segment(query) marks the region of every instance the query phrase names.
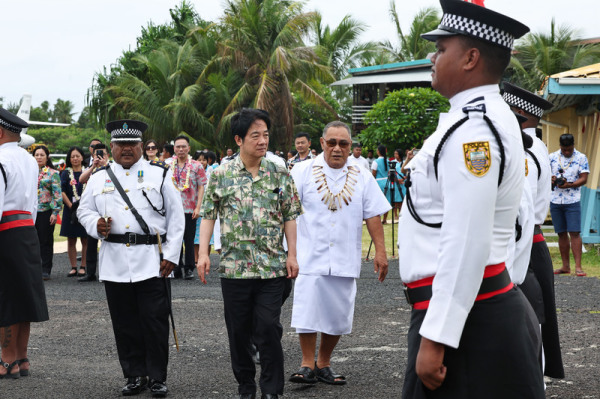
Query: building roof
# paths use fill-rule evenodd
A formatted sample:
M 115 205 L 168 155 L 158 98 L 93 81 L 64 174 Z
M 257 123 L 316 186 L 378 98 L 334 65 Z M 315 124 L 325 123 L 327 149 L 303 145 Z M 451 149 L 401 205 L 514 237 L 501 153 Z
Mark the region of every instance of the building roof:
M 600 63 L 598 63 L 555 74 L 548 77 L 542 88 L 544 98 L 553 103 L 554 106 L 550 112 L 558 111 L 569 106 L 587 104 L 584 107 L 578 106 L 578 114 L 585 115 L 591 112 L 595 112 L 600 99 Z

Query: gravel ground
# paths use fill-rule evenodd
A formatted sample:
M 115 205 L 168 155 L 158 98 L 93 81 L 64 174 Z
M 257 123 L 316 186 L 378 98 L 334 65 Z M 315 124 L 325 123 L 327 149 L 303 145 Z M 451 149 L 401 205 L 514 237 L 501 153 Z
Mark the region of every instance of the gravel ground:
M 120 389 L 124 382 L 118 362 L 112 329 L 102 283 L 79 283 L 65 276 L 68 270 L 66 254 L 56 254 L 53 278 L 45 284 L 51 321 L 32 325 L 29 355 L 32 362 L 31 377 L 0 381 L 0 398 L 120 398 Z M 322 383 L 306 386 L 286 382 L 284 398 L 399 398 L 404 375 L 409 309 L 403 299 L 396 261 L 391 261 L 389 278 L 381 285 L 376 279 L 370 262 L 363 263 L 363 277 L 359 280 L 353 333 L 342 338 L 332 358 L 332 364 L 336 372 L 347 375 L 348 385 L 333 387 Z M 213 271 L 205 287 L 198 280 L 188 281 L 176 280 L 173 284 L 173 304 L 181 351 L 175 352 L 174 341 L 170 356 L 168 384 L 171 398 L 236 398 L 237 387 L 231 370 L 219 281 Z M 565 380 L 547 380 L 547 398 L 575 399 L 600 398 L 600 279 L 559 276 L 556 280 L 556 293 L 566 374 Z M 286 376 L 296 370 L 301 359 L 297 336 L 290 326 L 291 300 L 284 305 L 282 317 Z M 151 397 L 147 390 L 139 397 Z

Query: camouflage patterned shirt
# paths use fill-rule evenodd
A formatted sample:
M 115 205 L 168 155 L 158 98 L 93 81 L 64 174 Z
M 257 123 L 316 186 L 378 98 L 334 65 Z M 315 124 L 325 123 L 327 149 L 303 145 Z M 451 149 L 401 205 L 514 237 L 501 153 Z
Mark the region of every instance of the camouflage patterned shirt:
M 220 259 L 219 274 L 221 278 L 242 279 L 263 279 L 287 276 L 286 263 L 286 256 L 282 243 L 284 222 L 296 219 L 303 211 L 295 185 L 287 170 L 263 157 L 259 169 L 258 175 L 254 178 L 246 169 L 240 157 L 214 170 L 205 191 L 200 214 L 203 219 L 214 220 L 220 215 L 222 251 Z

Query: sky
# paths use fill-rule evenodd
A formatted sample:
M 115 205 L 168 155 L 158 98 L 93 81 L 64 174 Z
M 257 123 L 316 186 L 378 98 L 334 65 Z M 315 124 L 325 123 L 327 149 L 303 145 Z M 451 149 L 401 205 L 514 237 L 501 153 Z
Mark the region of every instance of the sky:
M 24 93 L 32 94 L 32 106 L 39 106 L 45 99 L 53 105 L 57 99 L 68 100 L 75 104 L 74 112 L 79 113 L 85 105 L 87 91 L 93 82 L 94 74 L 113 64 L 124 50 L 133 49 L 142 27 L 152 21 L 155 25 L 170 21 L 169 9 L 181 4 L 179 0 L 19 0 L 2 2 L 0 9 L 2 16 L 2 55 L 0 59 L 0 94 L 5 104 L 18 102 Z M 486 7 L 508 15 L 528 25 L 533 32 L 548 32 L 553 16 L 559 26 L 565 24 L 578 30 L 579 37 L 600 37 L 600 25 L 598 21 L 598 0 L 485 0 Z M 395 28 L 389 16 L 390 0 L 307 0 L 304 9 L 321 11 L 325 25 L 336 26 L 347 13 L 368 25 L 361 39 L 374 41 L 387 40 L 397 43 Z M 394 0 L 401 19 L 401 26 L 407 31 L 414 16 L 423 7 L 432 6 L 440 8 L 437 0 Z M 222 16 L 225 1 L 219 0 L 190 0 L 203 19 L 215 21 Z

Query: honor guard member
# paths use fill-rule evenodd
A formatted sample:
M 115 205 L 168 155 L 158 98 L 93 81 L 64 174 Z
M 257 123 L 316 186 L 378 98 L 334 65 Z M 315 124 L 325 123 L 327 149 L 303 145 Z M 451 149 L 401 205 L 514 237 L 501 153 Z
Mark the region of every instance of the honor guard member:
M 171 182 L 171 172 L 166 165 L 160 162 L 145 160 L 142 156 L 142 133 L 148 128 L 145 123 L 133 120 L 121 120 L 107 123 L 106 128 L 111 134 L 111 151 L 115 161 L 98 170 L 92 175 L 84 192 L 78 212 L 79 219 L 89 235 L 102 241 L 99 257 L 99 279 L 104 282 L 120 363 L 127 382 L 121 391 L 124 396 L 134 395 L 149 387 L 154 397 L 163 397 L 167 395 L 167 376 L 170 299 L 170 282 L 166 278 L 178 262 L 185 224 L 181 197 Z
M 25 121 L 0 107 L 0 301 L 0 344 L 1 348 L 0 379 L 7 378 L 15 379 L 29 374 L 29 361 L 27 357 L 27 350 L 30 334 L 30 323 L 45 321 L 49 319 L 43 282 L 39 240 L 35 226 L 38 196 L 38 166 L 33 157 L 18 145 L 21 130 L 29 126 Z
M 545 397 L 538 359 L 540 355 L 539 327 L 533 311 L 522 293 L 511 281 L 505 266 L 509 241 L 514 238 L 515 223 L 524 185 L 523 170 L 525 162 L 521 133 L 517 120 L 501 97 L 498 85 L 510 58 L 514 40 L 530 30 L 517 21 L 488 9 L 464 1 L 440 0 L 444 15 L 437 29 L 421 36 L 436 43 L 437 51 L 432 58 L 432 87 L 450 100 L 451 110 L 441 115 L 436 131 L 425 141 L 421 150 L 408 164 L 407 194 L 399 224 L 399 257 L 401 277 L 406 286 L 405 294 L 412 308 L 408 339 L 408 362 L 403 390 L 403 398 L 517 398 L 540 399 Z
M 551 188 L 551 171 L 547 148 L 543 141 L 536 137 L 536 129 L 544 112 L 552 108 L 553 104 L 537 95 L 505 81 L 504 86 L 503 98 L 513 111 L 523 116 L 525 120 L 521 124 L 524 133 L 532 138 L 533 144 L 527 151 L 527 180 L 532 192 L 534 204 L 534 219 L 535 227 L 529 267 L 532 271 L 541 289 L 541 312 L 537 312 L 542 326 L 543 358 L 545 362 L 544 375 L 555 378 L 564 378 L 564 371 L 561 354 L 555 301 L 553 264 L 541 228 L 547 215 L 550 202 Z

